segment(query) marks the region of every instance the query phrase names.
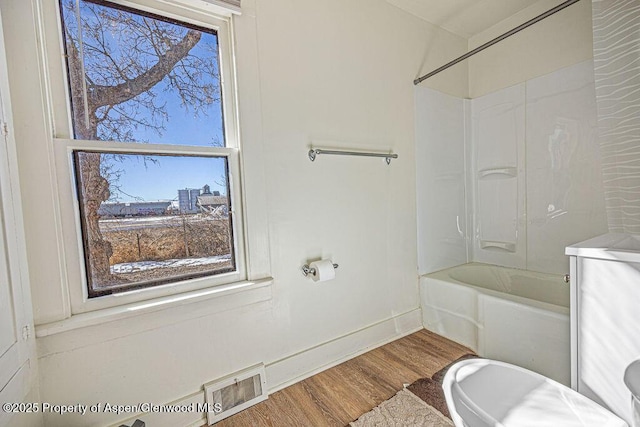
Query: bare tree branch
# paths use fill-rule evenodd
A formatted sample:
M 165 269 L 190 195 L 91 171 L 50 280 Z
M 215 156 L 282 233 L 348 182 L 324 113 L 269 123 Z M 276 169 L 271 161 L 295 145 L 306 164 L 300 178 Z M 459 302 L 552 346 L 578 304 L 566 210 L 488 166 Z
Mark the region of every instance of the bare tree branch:
M 115 86 L 110 86 L 96 85 L 91 88 L 89 97 L 91 105 L 95 107 L 120 104 L 130 100 L 143 93 L 148 91 L 167 76 L 176 64 L 183 59 L 192 48 L 197 44 L 201 37 L 201 32 L 194 30 L 190 30 L 180 42 L 173 46 L 164 54 L 158 57 L 158 62 L 149 69 L 134 78 Z

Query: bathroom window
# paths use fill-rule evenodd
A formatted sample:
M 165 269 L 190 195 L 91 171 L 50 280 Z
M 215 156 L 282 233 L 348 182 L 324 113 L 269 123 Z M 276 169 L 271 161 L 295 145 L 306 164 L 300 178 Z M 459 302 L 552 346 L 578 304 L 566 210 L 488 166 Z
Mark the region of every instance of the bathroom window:
M 240 216 L 240 190 L 235 185 L 239 170 L 237 140 L 232 119 L 224 115 L 234 107 L 226 98 L 230 88 L 224 84 L 222 57 L 231 57 L 215 26 L 198 25 L 175 18 L 133 9 L 103 0 L 60 0 L 59 5 L 68 84 L 69 138 L 53 141 L 66 149 L 70 178 L 75 182 L 76 216 L 79 225 L 86 300 L 108 295 L 178 284 L 187 290 L 245 279 Z
M 234 272 L 236 265 L 233 243 L 233 227 L 227 175 L 228 163 L 226 157 L 110 153 L 75 150 L 73 159 L 78 192 L 89 297 L 93 297 L 204 276 Z M 100 188 L 106 189 L 108 184 L 110 197 L 99 204 L 94 200 Z M 95 184 L 91 171 L 93 162 L 100 162 L 101 176 Z M 209 182 L 201 188 L 189 188 L 192 183 Z M 91 215 L 97 215 L 97 221 L 92 222 Z

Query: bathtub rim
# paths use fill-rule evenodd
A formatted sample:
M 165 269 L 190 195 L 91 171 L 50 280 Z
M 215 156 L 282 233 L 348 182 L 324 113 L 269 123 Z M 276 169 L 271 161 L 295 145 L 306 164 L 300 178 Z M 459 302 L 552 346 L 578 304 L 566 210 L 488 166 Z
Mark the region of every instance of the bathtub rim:
M 470 288 L 480 293 L 528 306 L 551 311 L 560 314 L 569 315 L 570 311 L 570 300 L 568 306 L 554 304 L 505 292 L 498 291 L 471 284 L 454 279 L 447 272 L 462 266 L 476 266 L 491 267 L 517 271 L 522 272 L 530 272 L 532 271 L 519 269 L 490 264 L 475 262 L 471 262 L 448 268 L 419 276 L 420 284 L 427 280 L 434 280 L 448 284 Z M 534 273 L 560 277 L 563 276 L 549 273 L 532 272 Z M 431 307 L 435 309 L 440 309 L 436 305 L 426 303 Z

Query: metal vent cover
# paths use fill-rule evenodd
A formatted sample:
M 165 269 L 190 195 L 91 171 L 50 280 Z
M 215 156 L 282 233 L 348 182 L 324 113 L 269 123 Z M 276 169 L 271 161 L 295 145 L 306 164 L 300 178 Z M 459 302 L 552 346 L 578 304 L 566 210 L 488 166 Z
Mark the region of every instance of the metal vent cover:
M 207 423 L 211 425 L 223 419 L 235 414 L 268 398 L 266 382 L 265 368 L 263 364 L 259 364 L 204 385 L 205 391 L 205 401 L 207 404 Z

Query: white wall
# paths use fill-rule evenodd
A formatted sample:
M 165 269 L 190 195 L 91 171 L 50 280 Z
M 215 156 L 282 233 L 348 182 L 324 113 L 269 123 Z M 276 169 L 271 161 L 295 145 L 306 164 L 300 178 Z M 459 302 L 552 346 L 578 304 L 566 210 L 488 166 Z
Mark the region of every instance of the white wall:
M 580 1 L 563 10 L 508 38 L 476 55 L 469 59 L 469 98 L 475 98 L 525 81 L 592 58 L 593 36 L 591 21 L 591 1 Z M 541 0 L 518 13 L 469 39 L 469 50 L 473 49 L 561 3 L 561 0 Z
M 640 127 L 640 34 L 637 29 L 640 24 L 640 2 L 636 1 L 623 2 L 608 0 L 593 0 L 594 56 L 600 144 L 603 157 L 603 173 L 609 231 L 640 234 L 640 143 L 639 139 Z
M 269 223 L 269 243 L 274 281 L 251 306 L 243 303 L 242 293 L 49 335 L 38 339 L 42 400 L 53 403 L 144 402 L 165 403 L 200 392 L 202 384 L 258 362 L 266 362 L 271 387 L 281 386 L 352 354 L 420 327 L 416 263 L 416 230 L 413 78 L 466 50 L 466 40 L 436 28 L 379 0 L 293 2 L 286 0 L 243 0 L 244 14 L 236 21 L 241 127 L 249 158 L 264 161 L 267 191 L 264 196 Z M 0 6 L 11 27 L 6 31 L 16 119 L 30 266 L 37 324 L 60 320 L 60 313 L 69 312 L 62 298 L 53 311 L 43 311 L 40 302 L 52 303 L 47 290 L 62 287 L 65 254 L 58 253 L 56 194 L 50 155 L 51 129 L 45 107 L 45 84 L 38 75 L 38 42 L 32 1 L 9 1 Z M 394 151 L 401 156 L 389 166 L 377 159 L 320 157 L 312 164 L 305 155 L 310 145 L 319 141 L 336 148 Z M 336 280 L 318 285 L 301 276 L 300 265 L 315 257 L 330 257 L 340 264 Z M 100 414 L 61 417 L 48 414 L 48 426 L 100 425 L 118 421 L 130 415 Z M 456 73 L 429 82 L 450 93 L 467 92 L 465 66 Z M 248 171 L 248 181 L 262 179 Z

